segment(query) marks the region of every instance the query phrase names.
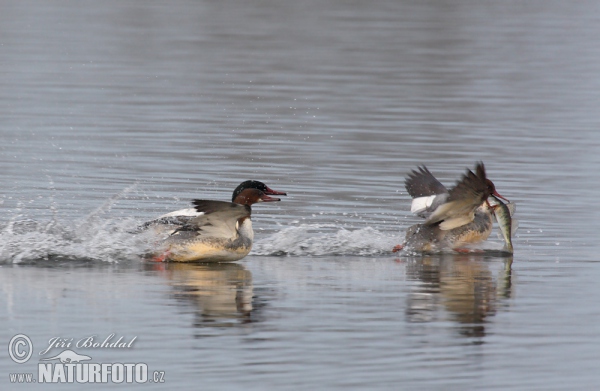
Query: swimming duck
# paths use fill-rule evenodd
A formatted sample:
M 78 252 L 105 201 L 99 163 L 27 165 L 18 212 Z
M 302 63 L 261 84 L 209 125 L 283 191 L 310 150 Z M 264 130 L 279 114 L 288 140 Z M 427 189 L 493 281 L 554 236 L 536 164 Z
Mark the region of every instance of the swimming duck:
M 251 205 L 260 202 L 273 202 L 281 200 L 270 195 L 287 195 L 286 193 L 272 190 L 263 183 L 258 181 L 249 180 L 242 183 L 233 191 L 232 202 L 205 200 L 193 200 L 193 208 L 183 209 L 165 214 L 152 221 L 145 223 L 142 228 L 153 228 L 156 234 L 167 235 L 160 247 L 165 251 L 154 258 L 155 262 L 168 260 L 180 262 L 196 261 L 201 262 L 231 262 L 239 260 L 246 256 L 251 250 L 254 235 L 251 220 Z
M 489 236 L 492 229 L 492 219 L 493 209 L 487 201 L 488 197 L 493 196 L 508 201 L 496 191 L 493 182 L 487 179 L 484 164 L 480 161 L 475 168 L 475 173 L 469 169 L 450 191 L 435 178 L 425 166 L 419 167 L 418 171 L 414 170 L 409 174 L 405 181 L 405 187 L 413 199 L 411 207 L 412 212 L 426 219 L 424 223 L 411 226 L 407 231 L 404 243 L 394 247 L 393 252 L 397 252 L 405 248 L 421 252 L 433 252 L 448 249 L 453 249 L 457 251 L 464 251 L 460 246 L 485 241 Z

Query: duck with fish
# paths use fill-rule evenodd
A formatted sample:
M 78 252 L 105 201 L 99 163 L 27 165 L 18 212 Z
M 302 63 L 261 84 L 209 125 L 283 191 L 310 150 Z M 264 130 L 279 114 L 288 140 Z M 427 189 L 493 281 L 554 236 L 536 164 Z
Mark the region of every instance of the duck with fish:
M 512 236 L 517 226 L 517 222 L 513 217 L 516 205 L 498 193 L 492 181 L 487 178 L 483 162 L 477 162 L 474 171 L 468 170 L 452 189 L 447 189 L 424 165 L 413 171 L 405 179 L 405 187 L 412 199 L 411 212 L 425 219 L 424 223 L 415 224 L 408 229 L 403 244 L 395 246 L 392 251 L 397 252 L 403 250 L 415 252 L 431 253 L 452 250 L 459 252 L 467 252 L 479 251 L 469 246 L 485 241 L 491 233 L 495 217 L 505 242 L 504 252 L 513 254 Z

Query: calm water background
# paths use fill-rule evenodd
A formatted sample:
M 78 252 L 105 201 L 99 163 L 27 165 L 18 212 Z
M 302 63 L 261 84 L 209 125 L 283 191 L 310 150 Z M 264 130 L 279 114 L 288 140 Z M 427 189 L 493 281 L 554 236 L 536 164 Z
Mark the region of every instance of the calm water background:
M 0 233 L 0 341 L 4 347 L 15 333 L 26 333 L 34 342 L 34 358 L 21 366 L 0 355 L 0 384 L 8 388 L 8 373 L 37 371 L 38 354 L 52 337 L 138 336 L 133 349 L 75 349 L 99 362 L 147 362 L 151 370 L 165 370 L 166 385 L 147 384 L 142 388 L 257 389 L 589 389 L 600 383 L 599 212 L 595 206 L 600 188 L 600 5 L 596 2 L 476 2 L 210 1 L 128 2 L 112 1 L 0 1 L 0 143 L 2 227 Z M 518 204 L 514 260 L 488 256 L 397 257 L 389 252 L 413 222 L 402 180 L 409 170 L 424 163 L 448 186 L 478 160 L 483 160 L 500 193 Z M 251 177 L 290 194 L 280 203 L 254 207 L 255 248 L 244 261 L 225 266 L 149 264 L 140 260 L 149 243 L 126 231 L 166 211 L 184 208 L 192 198 L 228 199 L 235 185 Z M 33 389 L 64 389 L 47 385 L 29 385 Z M 490 245 L 502 244 L 494 232 Z

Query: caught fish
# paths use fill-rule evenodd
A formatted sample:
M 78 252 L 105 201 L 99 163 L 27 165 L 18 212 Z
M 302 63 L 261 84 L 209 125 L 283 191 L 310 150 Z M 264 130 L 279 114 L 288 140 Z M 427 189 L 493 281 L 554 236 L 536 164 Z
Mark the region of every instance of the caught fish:
M 494 200 L 490 203 L 493 211 L 503 236 L 506 243 L 507 250 L 511 253 L 513 253 L 512 237 L 513 229 L 513 222 L 512 215 L 514 214 L 515 208 L 514 203 L 505 204 L 498 199 L 493 195 L 487 200 Z

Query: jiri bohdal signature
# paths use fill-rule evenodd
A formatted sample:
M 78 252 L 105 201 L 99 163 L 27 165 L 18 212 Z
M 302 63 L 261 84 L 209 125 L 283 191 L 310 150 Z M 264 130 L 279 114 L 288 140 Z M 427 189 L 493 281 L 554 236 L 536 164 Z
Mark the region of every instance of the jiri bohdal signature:
M 115 337 L 115 333 L 112 333 L 103 339 L 98 337 L 97 335 L 93 335 L 79 339 L 75 342 L 74 338 L 53 337 L 49 339 L 47 347 L 38 354 L 40 355 L 44 355 L 54 348 L 58 348 L 62 349 L 74 347 L 79 348 L 94 348 L 117 349 L 125 349 L 132 348 L 132 346 L 137 337 L 136 335 L 128 341 L 122 336 L 113 341 Z

